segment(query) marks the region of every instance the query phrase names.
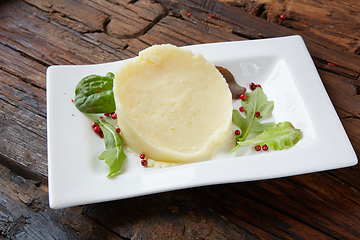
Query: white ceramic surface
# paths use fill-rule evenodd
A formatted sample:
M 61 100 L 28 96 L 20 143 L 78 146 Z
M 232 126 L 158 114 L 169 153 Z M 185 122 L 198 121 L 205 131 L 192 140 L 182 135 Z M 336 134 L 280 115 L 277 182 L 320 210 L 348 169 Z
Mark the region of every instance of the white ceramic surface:
M 48 163 L 49 197 L 50 207 L 55 209 L 79 205 L 127 198 L 173 190 L 199 186 L 275 178 L 345 167 L 357 164 L 357 158 L 323 85 L 304 43 L 300 35 L 280 38 L 196 45 L 184 47 L 194 52 L 200 52 L 211 62 L 229 69 L 233 74 L 240 85 L 247 86 L 251 82 L 260 83 L 269 100 L 275 101 L 272 116 L 262 121 L 289 121 L 303 132 L 303 138 L 295 147 L 281 151 L 255 152 L 251 147 L 241 147 L 233 154 L 229 154 L 234 145 L 233 139 L 209 160 L 165 169 L 145 168 L 140 165 L 139 157 L 127 152 L 128 157 L 119 175 L 113 178 L 107 178 L 108 166 L 97 158 L 104 149 L 104 142 L 92 132 L 90 125 L 100 115 L 86 115 L 78 111 L 72 101 L 76 84 L 84 77 L 91 74 L 104 75 L 108 72 L 116 72 L 123 61 L 96 65 L 76 66 L 50 66 L 47 71 Z M 240 101 L 234 101 L 234 110 L 240 106 Z

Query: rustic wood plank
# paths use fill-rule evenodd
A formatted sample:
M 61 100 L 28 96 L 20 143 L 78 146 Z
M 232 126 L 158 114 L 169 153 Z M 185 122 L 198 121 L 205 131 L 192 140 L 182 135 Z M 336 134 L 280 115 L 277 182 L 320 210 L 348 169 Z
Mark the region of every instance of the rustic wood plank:
M 360 201 L 359 194 L 354 195 L 354 191 L 351 187 L 327 175 L 327 173 L 316 173 L 281 179 L 261 181 L 237 184 L 222 185 L 214 187 L 198 189 L 199 194 L 195 196 L 208 205 L 216 212 L 238 225 L 243 225 L 251 232 L 258 232 L 257 228 L 261 228 L 267 233 L 271 233 L 275 236 L 282 239 L 292 239 L 292 235 L 305 239 L 312 239 L 315 235 L 317 239 L 326 239 L 331 237 L 343 239 L 354 239 L 360 234 L 358 228 L 360 219 L 358 218 Z M 265 238 L 270 237 L 260 232 L 256 237 Z M 222 200 L 221 196 L 228 196 L 227 202 Z M 341 194 L 337 189 L 342 188 Z
M 1 238 L 14 239 L 94 239 L 94 237 L 100 239 L 123 239 L 122 237 L 108 230 L 92 221 L 87 217 L 81 214 L 81 208 L 75 208 L 59 210 L 49 210 L 48 205 L 48 199 L 47 186 L 37 181 L 26 179 L 21 176 L 15 174 L 10 170 L 0 165 L 0 184 L 1 188 L 0 205 L 0 234 Z
M 335 74 L 329 71 L 325 71 L 318 69 L 321 79 L 322 79 L 327 92 L 333 104 L 337 110 L 341 110 L 347 113 L 347 117 L 350 115 L 356 118 L 360 118 L 360 105 L 359 96 L 356 92 L 356 88 L 354 86 L 352 79 L 341 75 Z M 344 117 L 343 113 L 340 115 L 340 117 Z M 349 134 L 352 129 L 348 129 Z
M 5 45 L 0 44 L 0 50 L 1 54 L 0 63 L 0 69 L 5 72 L 11 75 L 16 76 L 21 79 L 25 82 L 32 86 L 45 90 L 46 89 L 46 85 L 44 81 L 44 72 L 46 72 L 46 65 L 33 59 L 33 58 L 23 54 L 20 52 L 12 48 Z
M 46 180 L 47 174 L 47 151 L 45 146 L 47 145 L 46 138 L 46 121 L 45 117 L 37 115 L 29 110 L 19 108 L 11 104 L 5 99 L 0 99 L 0 115 L 1 123 L 0 128 L 3 135 L 0 141 L 0 152 L 8 158 L 4 161 L 15 161 L 13 164 L 21 165 L 23 169 L 22 171 L 31 171 L 33 174 L 38 175 L 39 179 Z M 7 165 L 12 165 L 8 162 Z
M 1 8 L 4 9 L 8 9 L 6 13 L 1 14 L 7 18 L 1 19 L 1 44 L 18 52 L 23 56 L 27 56 L 33 60 L 37 60 L 46 66 L 61 64 L 81 64 L 81 62 L 90 64 L 92 62 L 80 55 L 76 55 L 70 50 L 75 46 L 71 41 L 67 41 L 70 37 L 65 35 L 69 35 L 55 27 L 49 28 L 52 25 L 44 24 L 49 20 L 46 18 L 42 19 L 38 19 L 38 15 L 30 15 L 27 5 L 21 2 L 15 2 L 14 5 L 9 5 L 9 8 Z M 19 15 L 26 15 L 30 17 L 28 19 L 18 18 Z M 71 40 L 76 41 L 76 39 L 74 35 Z
M 6 72 L 2 72 L 2 80 L 0 83 L 1 88 L 0 89 L 1 96 L 3 99 L 7 99 L 12 102 L 19 106 L 19 107 L 28 109 L 42 116 L 46 116 L 45 95 L 45 91 L 37 87 L 32 86 L 18 78 L 18 76 L 10 74 Z
M 229 32 L 225 32 L 218 27 L 209 25 L 198 21 L 195 25 L 192 21 L 185 21 L 181 19 L 169 16 L 162 19 L 158 24 L 148 31 L 148 33 L 139 38 L 150 45 L 157 44 L 162 44 L 171 42 L 173 44 L 180 46 L 195 44 L 215 42 L 232 41 L 241 40 L 245 39 L 232 34 Z
M 210 211 L 198 200 L 196 200 L 190 190 L 180 190 L 180 191 L 158 194 L 130 199 L 90 205 L 84 207 L 84 213 L 102 225 L 111 227 L 112 230 L 120 235 L 130 239 L 233 239 L 238 239 L 251 240 L 258 239 L 248 232 L 238 229 L 238 227 Z
M 343 50 L 348 52 L 358 54 L 360 34 L 359 33 L 359 25 L 360 19 L 357 13 L 360 9 L 360 5 L 358 1 L 354 0 L 340 1 L 336 0 L 331 2 L 323 1 L 310 1 L 306 0 L 294 1 L 259 0 L 252 1 L 248 0 L 241 1 L 237 0 L 233 1 L 219 0 L 233 6 L 235 6 L 242 10 L 265 19 L 271 22 L 304 32 L 321 36 L 339 44 Z M 285 15 L 285 21 L 279 18 L 281 14 Z M 261 8 L 256 12 L 253 10 Z
M 3 21 L 2 38 L 1 43 L 6 46 L 10 47 L 21 53 L 39 61 L 41 61 L 48 65 L 69 64 L 89 64 L 113 61 L 128 57 L 120 52 L 110 48 L 104 43 L 107 39 L 99 39 L 99 41 L 90 38 L 91 32 L 80 33 L 72 29 L 68 26 L 63 26 L 58 23 L 53 13 L 39 12 L 33 13 L 25 3 L 20 1 L 15 1 L 4 14 L 7 16 Z M 23 18 L 16 18 L 20 15 L 28 15 L 29 19 Z M 114 40 L 115 44 L 120 42 L 120 40 Z M 96 35 L 102 32 L 95 32 Z M 126 46 L 123 42 L 122 47 Z
M 124 39 L 129 38 L 134 38 L 141 35 L 145 32 L 159 20 L 165 13 L 164 8 L 159 4 L 147 0 L 135 1 L 134 3 L 127 1 L 116 1 L 118 2 L 104 1 L 95 0 L 91 1 L 83 1 L 91 7 L 99 10 L 109 15 L 108 19 L 106 23 L 106 27 L 105 31 L 111 36 Z
M 104 27 L 104 23 L 108 20 L 108 15 L 97 9 L 89 6 L 80 1 L 66 1 L 55 0 L 49 1 L 27 0 L 26 2 L 32 6 L 40 9 L 45 12 L 52 13 L 51 18 L 58 23 L 66 26 L 76 31 L 84 33 L 88 32 L 92 32 L 103 31 Z M 68 6 L 71 4 L 71 7 Z

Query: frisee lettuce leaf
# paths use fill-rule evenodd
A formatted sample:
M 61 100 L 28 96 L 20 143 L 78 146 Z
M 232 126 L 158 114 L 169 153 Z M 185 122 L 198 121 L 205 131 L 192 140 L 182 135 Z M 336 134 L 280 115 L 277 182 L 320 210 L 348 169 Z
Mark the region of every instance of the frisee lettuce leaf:
M 278 150 L 282 150 L 293 146 L 298 143 L 302 136 L 300 129 L 295 129 L 293 125 L 290 122 L 286 121 L 285 122 L 281 122 L 272 127 L 265 131 L 261 134 L 251 139 L 244 141 L 237 141 L 238 146 L 245 145 L 262 145 L 266 144 L 269 149 Z
M 275 123 L 271 122 L 264 123 L 260 123 L 259 120 L 272 112 L 274 105 L 274 101 L 268 101 L 266 96 L 261 88 L 257 87 L 254 91 L 246 94 L 246 99 L 241 102 L 245 110 L 246 115 L 245 119 L 238 110 L 233 110 L 233 121 L 241 130 L 241 134 L 236 137 L 236 142 L 240 142 L 245 141 L 250 133 L 260 133 L 275 125 Z M 255 118 L 255 112 L 260 111 L 260 116 Z M 237 149 L 240 145 L 237 145 L 233 152 Z
M 121 168 L 126 158 L 126 155 L 124 154 L 123 147 L 123 142 L 121 137 L 119 133 L 116 132 L 116 128 L 101 118 L 100 120 L 97 120 L 97 122 L 102 131 L 104 135 L 105 146 L 106 148 L 98 158 L 100 160 L 105 160 L 105 164 L 106 163 L 109 165 L 110 169 L 109 174 L 106 176 L 110 177 L 117 173 Z
M 78 109 L 80 111 L 84 113 L 109 113 L 114 112 L 116 108 L 113 90 L 113 84 L 114 74 L 110 72 L 104 76 L 94 75 L 94 74 L 84 77 L 77 85 L 75 89 L 75 100 L 74 98 L 75 105 Z

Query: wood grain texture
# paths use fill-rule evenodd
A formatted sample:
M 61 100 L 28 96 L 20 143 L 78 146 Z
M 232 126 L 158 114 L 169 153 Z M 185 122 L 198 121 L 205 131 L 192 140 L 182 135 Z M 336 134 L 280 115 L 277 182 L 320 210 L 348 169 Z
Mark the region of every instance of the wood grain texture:
M 0 141 L 0 233 L 3 238 L 16 239 L 30 238 L 37 239 L 298 239 L 358 239 L 360 235 L 360 183 L 359 166 L 286 178 L 194 188 L 129 199 L 56 210 L 49 210 L 47 196 L 46 96 L 46 68 L 51 65 L 91 64 L 115 61 L 135 56 L 141 50 L 154 44 L 171 43 L 180 46 L 203 43 L 267 38 L 297 34 L 303 37 L 325 87 L 358 156 L 360 155 L 360 55 L 360 3 L 355 0 L 314 1 L 310 0 L 289 1 L 273 0 L 195 0 L 191 1 L 149 0 L 129 1 L 121 0 L 12 0 L 1 0 L 0 5 L 0 128 L 3 135 Z M 286 16 L 285 20 L 278 19 L 282 13 Z
M 168 239 L 170 235 L 172 239 L 258 239 L 247 233 L 225 219 L 217 215 L 204 206 L 188 189 L 172 192 L 131 199 L 98 204 L 89 205 L 84 208 L 84 213 L 102 225 L 111 227 L 115 232 L 124 237 L 134 239 Z
M 359 2 L 355 0 L 343 1 L 337 0 L 331 1 L 331 4 L 327 1 L 320 0 L 316 1 L 301 0 L 291 1 L 265 0 L 245 1 L 237 0 L 233 1 L 219 0 L 239 8 L 254 15 L 267 20 L 271 22 L 310 34 L 323 37 L 331 42 L 334 42 L 340 45 L 343 51 L 347 51 L 353 53 L 358 54 L 359 40 L 360 36 L 359 27 L 360 19 L 358 13 L 360 10 Z M 285 15 L 285 21 L 279 18 L 281 14 Z
M 81 213 L 81 208 L 77 207 L 61 210 L 49 210 L 48 203 L 47 186 L 37 181 L 27 179 L 16 174 L 7 168 L 0 165 L 0 172 L 1 176 L 0 181 L 1 190 L 0 207 L 0 236 L 5 239 L 92 239 L 96 238 L 101 239 L 123 239 L 105 228 L 96 223 Z

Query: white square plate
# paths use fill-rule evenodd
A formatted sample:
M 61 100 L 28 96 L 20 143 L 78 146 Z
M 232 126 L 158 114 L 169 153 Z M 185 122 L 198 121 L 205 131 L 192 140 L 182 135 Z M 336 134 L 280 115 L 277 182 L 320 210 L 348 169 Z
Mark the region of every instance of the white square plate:
M 107 71 L 115 73 L 123 61 L 96 65 L 78 66 L 50 66 L 47 71 L 47 99 L 49 200 L 51 208 L 60 208 L 105 201 L 115 200 L 179 189 L 208 185 L 275 178 L 339 168 L 357 164 L 357 158 L 339 119 L 326 92 L 304 43 L 300 36 L 268 39 L 218 43 L 189 46 L 185 47 L 193 52 L 200 52 L 208 60 L 231 71 L 239 84 L 247 87 L 250 82 L 260 83 L 269 100 L 273 100 L 275 106 L 271 117 L 265 120 L 274 122 L 289 121 L 303 132 L 303 137 L 295 147 L 281 151 L 255 152 L 252 147 L 241 147 L 233 154 L 229 154 L 235 143 L 232 141 L 210 160 L 175 167 L 160 169 L 142 167 L 138 156 L 126 152 L 128 157 L 119 175 L 108 179 L 108 166 L 97 158 L 104 149 L 104 141 L 94 134 L 89 125 L 100 115 L 87 115 L 78 111 L 72 101 L 75 87 L 82 78 L 91 74 L 106 75 Z M 240 101 L 234 101 L 234 110 L 240 106 Z

